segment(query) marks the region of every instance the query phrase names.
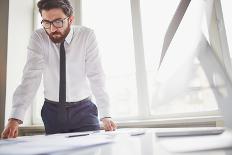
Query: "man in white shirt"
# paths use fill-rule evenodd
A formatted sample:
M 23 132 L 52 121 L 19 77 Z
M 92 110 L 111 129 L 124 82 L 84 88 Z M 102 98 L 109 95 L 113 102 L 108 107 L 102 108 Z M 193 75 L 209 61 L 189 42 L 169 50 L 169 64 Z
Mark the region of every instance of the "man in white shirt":
M 23 121 L 26 110 L 32 102 L 40 84 L 41 79 L 43 75 L 44 93 L 45 100 L 41 111 L 41 115 L 45 126 L 45 130 L 46 134 L 62 133 L 67 132 L 74 132 L 96 130 L 100 129 L 98 118 L 98 109 L 100 113 L 100 119 L 103 123 L 103 126 L 106 131 L 111 131 L 116 129 L 116 125 L 111 118 L 109 112 L 109 98 L 105 90 L 105 84 L 104 73 L 102 68 L 96 40 L 94 33 L 91 29 L 80 26 L 71 26 L 74 20 L 72 7 L 68 0 L 40 0 L 37 5 L 41 14 L 43 20 L 41 22 L 43 29 L 37 29 L 32 35 L 28 47 L 28 53 L 27 62 L 24 68 L 22 82 L 17 88 L 14 94 L 11 114 L 7 125 L 1 136 L 3 138 L 8 138 L 17 137 L 18 133 L 18 127 Z M 91 100 L 91 92 L 95 97 L 98 108 Z

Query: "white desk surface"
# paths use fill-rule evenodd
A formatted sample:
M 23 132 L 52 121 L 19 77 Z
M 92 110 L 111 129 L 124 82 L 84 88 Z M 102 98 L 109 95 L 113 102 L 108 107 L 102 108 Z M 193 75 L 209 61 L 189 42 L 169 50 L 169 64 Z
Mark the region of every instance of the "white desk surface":
M 115 132 L 107 132 L 101 131 L 100 133 L 96 133 L 86 136 L 78 137 L 84 139 L 93 137 L 91 138 L 95 139 L 93 135 L 97 134 L 105 136 L 106 135 L 111 137 L 112 142 L 105 144 L 101 144 L 89 147 L 73 149 L 70 150 L 60 151 L 52 153 L 47 153 L 54 155 L 76 155 L 74 154 L 83 155 L 232 155 L 232 144 L 226 148 L 206 150 L 200 151 L 186 151 L 182 152 L 176 151 L 177 152 L 169 151 L 167 146 L 171 144 L 164 141 L 171 142 L 176 146 L 172 148 L 189 145 L 185 141 L 189 141 L 194 140 L 191 142 L 198 143 L 203 145 L 205 139 L 214 141 L 212 146 L 220 144 L 223 138 L 228 139 L 232 141 L 232 132 L 227 132 L 227 131 L 220 135 L 201 136 L 195 137 L 197 136 L 187 137 L 180 137 L 186 140 L 179 139 L 177 139 L 176 144 L 175 143 L 176 138 L 157 138 L 154 132 L 161 129 L 155 129 L 151 128 L 147 129 L 135 129 L 131 128 L 129 129 L 119 129 Z M 27 148 L 17 147 L 17 144 L 3 145 L 1 147 L 1 139 L 0 143 L 0 155 L 4 154 L 1 151 L 10 147 L 11 149 L 17 148 L 18 154 Z M 40 141 L 38 136 L 26 136 L 28 137 L 21 137 L 18 139 L 29 139 L 35 141 Z M 145 134 L 131 136 L 131 132 L 135 131 L 145 131 Z M 48 138 L 48 136 L 39 136 L 41 138 Z M 49 144 L 49 148 L 53 144 Z M 197 139 L 195 138 L 199 138 L 199 142 Z M 35 148 L 36 150 L 36 145 Z

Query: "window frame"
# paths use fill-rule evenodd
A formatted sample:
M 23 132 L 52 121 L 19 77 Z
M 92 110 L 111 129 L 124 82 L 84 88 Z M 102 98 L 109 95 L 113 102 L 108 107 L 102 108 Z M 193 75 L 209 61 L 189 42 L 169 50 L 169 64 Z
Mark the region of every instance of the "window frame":
M 130 0 L 131 8 L 132 23 L 133 35 L 134 46 L 135 58 L 136 77 L 137 91 L 138 116 L 133 117 L 115 118 L 116 121 L 122 121 L 145 120 L 161 119 L 180 118 L 185 118 L 198 116 L 201 117 L 211 117 L 220 116 L 219 110 L 207 111 L 202 112 L 182 113 L 178 113 L 163 115 L 151 115 L 150 108 L 149 110 L 150 105 L 150 101 L 148 89 L 148 83 L 146 67 L 143 40 L 142 25 L 140 7 L 140 0 Z M 75 18 L 75 24 L 81 25 L 83 16 L 82 18 L 81 0 L 70 0 L 73 5 L 74 10 L 75 10 L 74 14 Z M 35 0 L 34 11 L 34 29 L 38 28 L 37 27 L 38 17 L 38 9 L 36 5 L 38 0 Z M 37 125 L 42 123 L 39 118 L 35 116 L 35 112 L 32 112 L 32 123 L 33 125 Z M 216 12 L 215 17 L 218 16 L 218 12 L 220 15 L 220 9 L 221 5 L 220 2 L 215 2 L 214 0 L 215 4 L 215 8 Z M 35 109 L 35 104 L 33 104 L 33 111 L 39 109 Z M 228 60 L 226 63 L 228 64 Z

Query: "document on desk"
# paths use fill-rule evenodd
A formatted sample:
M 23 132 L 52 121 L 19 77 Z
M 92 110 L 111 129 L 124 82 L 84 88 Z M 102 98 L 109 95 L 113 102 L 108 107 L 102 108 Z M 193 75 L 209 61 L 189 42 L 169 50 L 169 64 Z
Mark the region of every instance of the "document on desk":
M 214 135 L 196 136 L 184 136 L 176 137 L 162 138 L 158 139 L 158 143 L 160 144 L 169 151 L 172 152 L 188 152 L 199 151 L 210 150 L 221 149 L 232 148 L 232 132 L 230 131 L 224 131 L 222 134 L 218 135 Z
M 118 129 L 115 131 L 102 132 L 100 133 L 99 134 L 111 136 L 126 136 L 124 135 L 131 136 L 137 136 L 144 135 L 146 132 L 146 130 L 137 128 L 133 129 L 134 128 L 124 128 L 122 129 Z
M 225 129 L 222 127 L 200 127 L 198 128 L 177 128 L 167 129 L 169 128 L 165 129 L 157 130 L 155 133 L 157 137 L 173 137 L 177 136 L 175 137 L 182 136 L 195 136 L 210 135 L 214 135 L 221 134 L 223 133 Z
M 46 154 L 71 150 L 77 150 L 83 148 L 91 147 L 105 144 L 112 143 L 113 141 L 112 137 L 105 135 L 86 134 L 84 135 L 78 133 L 79 136 L 74 136 L 75 133 L 70 134 L 69 132 L 69 135 L 65 134 L 52 135 L 46 136 L 32 136 L 19 139 L 16 138 L 14 141 L 13 139 L 7 140 L 0 140 L 0 155 L 6 155 L 4 154 L 13 155 L 21 155 Z

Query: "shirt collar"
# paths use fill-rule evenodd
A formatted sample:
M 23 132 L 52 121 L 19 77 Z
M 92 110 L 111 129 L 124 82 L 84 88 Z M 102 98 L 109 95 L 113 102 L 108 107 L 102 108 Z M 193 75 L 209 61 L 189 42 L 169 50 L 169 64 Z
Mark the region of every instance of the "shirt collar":
M 73 36 L 73 31 L 74 33 L 73 27 L 71 27 L 70 30 L 69 34 L 66 36 L 65 40 L 69 45 L 72 40 Z

